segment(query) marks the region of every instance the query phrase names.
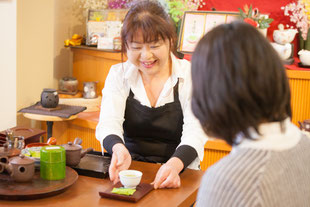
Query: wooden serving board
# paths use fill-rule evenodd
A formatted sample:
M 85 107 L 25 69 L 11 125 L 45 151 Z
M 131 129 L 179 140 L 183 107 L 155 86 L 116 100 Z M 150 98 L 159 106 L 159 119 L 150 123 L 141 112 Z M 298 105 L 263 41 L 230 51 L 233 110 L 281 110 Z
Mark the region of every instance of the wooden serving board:
M 59 194 L 65 191 L 69 187 L 75 183 L 78 178 L 76 171 L 69 167 L 66 167 L 66 175 L 65 179 L 53 181 L 41 179 L 40 176 L 40 171 L 36 171 L 34 176 L 31 182 L 20 183 L 16 182 L 7 174 L 0 174 L 0 199 L 5 200 L 29 200 L 43 198 Z
M 132 202 L 136 202 L 138 201 L 147 194 L 151 191 L 153 190 L 153 185 L 146 183 L 140 183 L 136 188 L 136 190 L 133 195 L 129 196 L 127 195 L 123 195 L 111 193 L 112 189 L 115 187 L 119 188 L 123 186 L 119 183 L 118 183 L 114 186 L 112 186 L 103 192 L 99 192 L 99 195 L 102 197 L 114 199 L 119 200 L 127 201 Z

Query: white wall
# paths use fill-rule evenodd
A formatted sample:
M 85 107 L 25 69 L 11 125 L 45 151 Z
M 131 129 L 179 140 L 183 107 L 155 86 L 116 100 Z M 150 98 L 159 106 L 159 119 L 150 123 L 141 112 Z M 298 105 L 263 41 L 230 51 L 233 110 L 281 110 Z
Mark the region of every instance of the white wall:
M 16 0 L 1 0 L 0 3 L 0 90 L 0 131 L 8 128 L 16 126 Z

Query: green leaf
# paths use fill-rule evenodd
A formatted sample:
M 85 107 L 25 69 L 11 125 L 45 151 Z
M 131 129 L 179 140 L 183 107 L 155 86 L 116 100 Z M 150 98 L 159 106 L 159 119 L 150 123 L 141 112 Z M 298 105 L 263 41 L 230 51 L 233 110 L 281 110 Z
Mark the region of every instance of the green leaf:
M 239 12 L 240 10 L 240 15 L 242 18 L 246 18 L 247 16 L 240 7 L 239 9 L 238 7 Z
M 248 11 L 248 16 L 246 17 L 251 18 L 252 16 L 252 5 L 250 5 L 249 12 Z
M 274 19 L 270 18 L 268 19 L 265 20 L 265 21 L 270 24 Z
M 269 27 L 270 26 L 269 23 L 265 22 L 261 22 L 259 25 L 259 28 L 264 29 Z

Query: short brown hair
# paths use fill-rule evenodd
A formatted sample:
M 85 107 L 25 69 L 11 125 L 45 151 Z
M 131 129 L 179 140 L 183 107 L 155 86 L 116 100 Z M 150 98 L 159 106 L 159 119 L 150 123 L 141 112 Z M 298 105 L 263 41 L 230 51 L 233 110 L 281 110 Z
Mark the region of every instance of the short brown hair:
M 254 26 L 241 22 L 232 22 L 234 23 L 220 25 L 209 32 L 200 40 L 194 52 L 192 59 L 192 69 L 193 93 L 192 106 L 193 112 L 198 119 L 207 134 L 223 139 L 230 144 L 234 143 L 236 135 L 241 132 L 246 138 L 251 138 L 248 131 L 249 127 L 253 127 L 259 134 L 258 127 L 260 123 L 282 121 L 288 117 L 291 117 L 290 92 L 288 81 L 283 64 L 276 52 L 266 38 L 261 35 Z
M 127 51 L 128 45 L 127 46 L 128 41 L 132 41 L 137 31 L 141 30 L 143 35 L 144 42 L 158 41 L 160 38 L 164 40 L 168 39 L 170 43 L 170 50 L 174 51 L 176 40 L 176 29 L 174 24 L 170 17 L 158 1 L 152 0 L 144 0 L 142 1 L 138 1 L 132 5 L 130 9 L 124 19 L 123 26 L 121 31 L 122 47 L 122 52 L 124 55 Z

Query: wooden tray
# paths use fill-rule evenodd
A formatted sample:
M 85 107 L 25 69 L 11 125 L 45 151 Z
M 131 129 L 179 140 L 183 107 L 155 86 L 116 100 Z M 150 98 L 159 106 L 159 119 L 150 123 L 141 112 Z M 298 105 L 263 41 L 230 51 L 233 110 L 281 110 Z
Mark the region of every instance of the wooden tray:
M 133 195 L 129 196 L 125 195 L 122 195 L 111 193 L 112 189 L 115 187 L 122 187 L 121 183 L 118 183 L 114 186 L 112 186 L 103 192 L 99 192 L 99 195 L 102 197 L 114 199 L 119 200 L 127 201 L 132 202 L 136 202 L 138 201 L 147 194 L 151 191 L 153 190 L 153 185 L 146 183 L 140 183 L 136 188 L 136 190 Z
M 78 178 L 78 174 L 70 167 L 66 167 L 66 178 L 62 180 L 53 181 L 45 180 L 40 178 L 40 171 L 36 171 L 32 181 L 23 183 L 18 183 L 12 180 L 8 174 L 0 174 L 0 199 L 5 200 L 29 200 L 43 198 L 59 194 L 65 191 L 69 187 L 75 183 Z

